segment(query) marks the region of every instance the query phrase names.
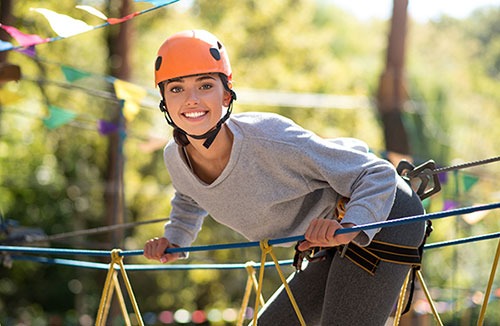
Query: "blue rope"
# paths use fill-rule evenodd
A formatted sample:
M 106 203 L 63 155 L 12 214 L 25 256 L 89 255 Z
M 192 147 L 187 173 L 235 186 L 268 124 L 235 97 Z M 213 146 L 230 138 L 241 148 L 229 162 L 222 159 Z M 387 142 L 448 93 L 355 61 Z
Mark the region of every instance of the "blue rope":
M 50 254 L 73 255 L 77 255 L 98 256 L 110 256 L 110 251 L 98 250 L 88 250 L 68 249 L 48 248 L 36 247 L 0 246 L 0 251 L 7 252 L 17 252 L 35 254 Z
M 391 227 L 404 224 L 413 223 L 420 221 L 436 219 L 452 216 L 466 214 L 478 211 L 500 208 L 500 202 L 496 203 L 488 204 L 450 210 L 441 212 L 419 215 L 386 221 L 366 224 L 337 230 L 335 234 L 341 234 L 371 229 L 386 227 Z M 254 242 L 238 243 L 187 247 L 173 248 L 168 248 L 165 253 L 172 253 L 191 252 L 211 250 L 218 250 L 231 249 L 245 247 L 259 247 L 261 242 L 255 241 Z M 296 236 L 269 240 L 267 244 L 272 245 L 290 243 L 294 243 L 298 241 L 304 240 L 304 235 Z M 123 256 L 132 255 L 139 255 L 143 254 L 143 250 L 137 250 L 133 251 L 125 251 L 121 253 Z
M 182 264 L 157 265 L 152 264 L 148 265 L 142 264 L 130 264 L 126 265 L 126 269 L 130 271 L 147 271 L 168 270 L 172 271 L 185 270 L 194 270 L 198 269 L 207 270 L 229 270 L 242 269 L 246 268 L 246 264 L 238 263 L 236 264 Z M 65 259 L 51 258 L 33 256 L 15 255 L 10 257 L 14 260 L 30 261 L 48 264 L 54 264 L 77 267 L 105 270 L 109 270 L 109 264 L 89 262 Z M 464 238 L 448 241 L 433 243 L 424 246 L 424 250 L 440 248 L 448 246 L 464 244 L 466 243 L 482 241 L 496 238 L 500 238 L 500 232 Z M 279 260 L 279 265 L 284 266 L 288 266 L 292 264 L 293 260 Z M 265 262 L 265 268 L 274 266 L 274 262 Z M 253 268 L 260 269 L 260 264 L 254 263 Z M 114 268 L 118 269 L 119 265 Z
M 228 270 L 245 269 L 247 264 L 239 263 L 234 264 L 167 264 L 155 264 L 127 264 L 125 267 L 127 271 L 144 271 L 167 270 L 175 271 L 184 270 Z M 14 260 L 25 261 L 29 261 L 48 264 L 53 264 L 103 270 L 109 270 L 109 264 L 102 263 L 88 262 L 75 260 L 43 257 L 18 255 L 15 255 L 10 257 Z M 283 260 L 279 261 L 279 265 L 284 266 L 292 266 L 293 260 Z M 266 262 L 264 267 L 266 268 L 275 266 L 274 262 Z M 260 263 L 253 263 L 252 266 L 258 270 L 260 267 Z M 119 269 L 119 266 L 115 266 L 115 269 Z
M 171 0 L 164 3 L 160 4 L 150 8 L 137 12 L 136 15 L 137 16 L 141 15 L 160 8 L 174 3 L 180 1 L 178 0 Z M 34 44 L 34 46 L 36 46 L 40 44 L 51 43 L 60 40 L 66 39 L 70 37 L 70 36 L 66 37 L 58 36 L 55 37 L 47 38 L 46 42 Z M 112 25 L 108 22 L 106 22 L 99 25 L 93 26 L 91 27 L 93 28 L 88 31 L 91 31 Z M 20 45 L 18 46 L 12 46 L 8 48 L 0 50 L 0 52 L 20 49 L 24 47 Z M 84 33 L 80 33 L 73 36 L 79 35 Z
M 419 215 L 392 220 L 368 224 L 337 230 L 335 234 L 340 234 L 384 227 L 389 227 L 421 221 L 436 219 L 452 216 L 466 214 L 478 211 L 490 210 L 500 208 L 500 202 L 495 203 L 455 209 L 441 212 Z M 110 251 L 94 250 L 82 250 L 27 247 L 0 246 L 0 251 L 9 252 L 44 253 L 57 254 L 97 256 L 110 256 Z M 259 247 L 261 242 L 253 241 L 254 242 L 237 243 L 210 245 L 188 247 L 172 248 L 167 248 L 166 253 L 195 252 L 200 251 L 219 250 L 254 247 Z M 269 245 L 292 243 L 297 241 L 304 240 L 304 235 L 288 237 L 268 240 Z M 143 255 L 143 250 L 131 250 L 119 252 L 121 256 Z
M 475 236 L 459 239 L 435 243 L 424 245 L 424 250 L 430 249 L 434 249 L 443 247 L 447 246 L 456 245 L 472 242 L 480 241 L 485 240 L 497 238 L 500 238 L 500 232 L 496 232 L 496 233 L 487 234 L 485 235 Z

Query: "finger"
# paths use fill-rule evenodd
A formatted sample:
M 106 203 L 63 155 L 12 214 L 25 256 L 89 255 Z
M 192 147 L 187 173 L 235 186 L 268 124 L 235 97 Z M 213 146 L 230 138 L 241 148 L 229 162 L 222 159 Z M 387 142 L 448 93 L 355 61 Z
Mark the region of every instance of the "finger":
M 335 240 L 340 244 L 345 244 L 350 242 L 361 232 L 359 231 L 354 231 L 356 232 L 351 232 L 340 234 L 336 236 L 335 235 Z M 345 225 L 341 225 L 341 228 L 349 228 L 355 225 L 351 225 L 347 226 Z
M 335 232 L 340 228 L 341 228 L 340 224 L 336 221 L 332 220 L 329 220 L 325 229 L 325 238 L 329 246 L 334 246 L 338 245 L 337 240 L 335 236 Z
M 339 244 L 335 237 L 335 233 L 337 229 L 341 228 L 341 225 L 337 221 L 328 219 L 321 219 L 312 224 L 311 223 L 310 233 L 308 233 L 306 238 L 316 246 L 323 246 L 325 247 L 330 246 L 335 246 Z
M 165 250 L 169 244 L 168 240 L 165 238 L 154 238 L 147 241 L 144 248 L 144 256 L 149 259 L 151 259 L 160 260 L 163 255 Z
M 330 241 L 334 238 L 328 234 L 332 235 L 332 231 L 331 231 L 333 227 L 332 224 L 333 221 L 325 219 L 320 219 L 322 220 L 319 220 L 315 228 L 315 234 L 314 236 L 317 243 L 322 246 L 326 246 L 330 245 Z
M 321 242 L 322 238 L 321 234 L 320 236 L 321 230 L 322 222 L 320 219 L 316 219 L 311 222 L 311 223 L 306 234 L 305 239 L 313 243 L 316 243 Z
M 153 240 L 148 240 L 145 245 L 144 248 L 144 256 L 149 259 L 153 259 Z
M 298 246 L 297 249 L 300 251 L 304 251 L 310 249 L 312 247 L 313 247 L 311 243 L 309 241 L 305 240 L 306 241 L 302 241 Z

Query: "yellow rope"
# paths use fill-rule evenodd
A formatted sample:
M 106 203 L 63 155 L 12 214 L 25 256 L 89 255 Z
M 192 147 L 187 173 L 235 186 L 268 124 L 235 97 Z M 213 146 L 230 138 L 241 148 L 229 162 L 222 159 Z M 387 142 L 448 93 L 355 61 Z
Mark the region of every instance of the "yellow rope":
M 499 241 L 494 260 L 490 274 L 487 288 L 484 295 L 483 302 L 480 313 L 477 325 L 481 326 L 483 325 L 489 298 L 495 275 L 498 266 L 498 262 L 500 257 L 500 239 Z
M 124 298 L 119 284 L 118 275 L 116 271 L 114 271 L 113 276 L 113 281 L 114 287 L 111 287 L 117 290 L 116 291 L 119 302 L 121 311 L 124 318 L 124 321 L 127 326 L 131 325 L 130 319 L 128 314 L 127 311 Z M 110 296 L 111 298 L 112 296 L 112 292 Z M 108 311 L 109 309 L 109 303 L 108 305 Z M 111 302 L 111 300 L 108 301 Z
M 412 271 L 411 269 L 407 274 L 407 275 L 401 289 L 400 295 L 398 299 L 397 308 L 394 319 L 394 321 L 393 325 L 395 326 L 399 325 L 402 313 L 404 300 L 405 299 L 406 291 Z
M 96 324 L 97 326 L 105 324 L 107 317 L 107 313 L 109 310 L 108 299 L 113 292 L 112 283 L 112 278 L 115 271 L 114 266 L 115 262 L 112 254 L 112 260 L 109 266 L 108 273 L 107 273 L 103 290 L 100 302 L 96 319 Z
M 120 254 L 121 250 L 115 249 L 111 251 L 111 261 L 106 278 L 96 320 L 96 326 L 106 325 L 107 316 L 109 311 L 111 298 L 115 289 L 119 300 L 124 320 L 127 325 L 131 325 L 127 312 L 122 292 L 121 291 L 114 267 L 115 263 L 119 265 L 123 279 L 133 307 L 137 320 L 137 325 L 143 326 L 144 324 L 131 286 L 123 264 L 123 258 Z
M 142 326 L 144 323 L 141 316 L 138 305 L 129 280 L 123 264 L 123 257 L 119 256 L 120 258 L 118 262 L 120 267 L 122 276 L 125 283 L 126 288 L 134 311 L 137 319 L 138 325 Z M 119 255 L 119 251 L 118 250 L 117 255 Z
M 237 326 L 243 325 L 246 310 L 248 306 L 249 301 L 252 289 L 252 287 L 257 294 L 258 286 L 257 280 L 255 274 L 256 274 L 253 261 L 245 263 L 245 268 L 246 268 L 248 275 L 245 291 L 241 307 L 239 313 L 237 321 Z M 264 300 L 262 295 L 259 296 L 261 306 L 264 305 Z
M 110 306 L 111 301 L 109 300 L 107 300 L 103 312 L 102 320 L 104 321 L 104 324 L 107 320 L 110 308 L 111 304 Z M 112 295 L 113 297 L 115 287 L 113 286 L 109 286 L 107 293 L 107 298 L 112 298 Z M 117 273 L 115 270 L 113 274 L 116 275 Z
M 301 325 L 305 326 L 306 324 L 289 286 L 279 266 L 279 263 L 273 251 L 272 250 L 272 246 L 268 245 L 268 240 L 261 240 L 260 243 L 260 247 L 262 252 L 261 257 L 258 285 L 256 296 L 253 321 L 253 326 L 257 326 L 257 320 L 259 305 L 259 297 L 261 296 L 262 290 L 263 281 L 265 265 L 267 254 L 270 254 L 274 262 L 279 275 L 282 282 L 289 297 L 291 303 L 299 320 Z
M 438 324 L 438 325 L 443 326 L 443 324 L 438 313 L 433 301 L 430 295 L 430 293 L 424 281 L 421 271 L 420 270 L 416 272 L 417 276 L 424 292 L 431 307 L 431 309 Z

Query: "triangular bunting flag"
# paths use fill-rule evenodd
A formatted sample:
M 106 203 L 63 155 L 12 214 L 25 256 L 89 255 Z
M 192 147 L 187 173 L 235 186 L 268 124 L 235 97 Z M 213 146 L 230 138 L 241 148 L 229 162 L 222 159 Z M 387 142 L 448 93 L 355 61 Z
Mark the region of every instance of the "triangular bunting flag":
M 114 83 L 114 86 L 117 98 L 121 99 L 125 101 L 123 114 L 128 121 L 133 120 L 139 111 L 139 104 L 142 100 L 147 94 L 146 90 L 143 88 L 128 82 L 122 80 L 116 79 Z
M 98 10 L 93 7 L 86 5 L 77 5 L 76 8 L 87 11 L 89 13 L 95 16 L 104 20 L 107 20 L 108 18 L 108 17 Z
M 0 89 L 0 104 L 3 105 L 9 105 L 17 102 L 23 98 L 16 93 L 14 92 L 12 92 L 6 89 Z
M 8 33 L 22 46 L 29 46 L 37 44 L 44 43 L 50 40 L 49 38 L 44 39 L 37 35 L 33 34 L 27 34 L 23 33 L 14 27 L 6 25 L 0 24 L 1 29 L 2 28 Z
M 77 114 L 73 112 L 60 108 L 50 105 L 49 108 L 49 112 L 50 114 L 48 118 L 43 119 L 43 122 L 46 127 L 50 129 L 54 129 L 66 124 L 74 120 L 77 116 Z
M 458 203 L 452 200 L 445 200 L 444 203 L 443 211 L 451 210 L 456 208 L 460 205 Z
M 140 107 L 138 103 L 134 101 L 132 101 L 128 100 L 130 101 L 125 101 L 125 103 L 123 109 L 123 114 L 127 121 L 132 121 L 140 111 Z
M 31 8 L 31 10 L 35 11 L 41 14 L 45 17 L 56 34 L 62 37 L 68 37 L 79 34 L 89 31 L 93 29 L 93 27 L 80 20 L 75 19 L 66 15 L 60 14 L 48 9 L 42 8 Z
M 0 40 L 0 52 L 2 51 L 6 51 L 12 49 L 14 47 L 12 43 Z
M 464 187 L 465 192 L 469 191 L 478 181 L 480 179 L 477 177 L 466 174 L 464 174 L 462 180 Z
M 72 82 L 86 77 L 91 76 L 91 74 L 87 72 L 82 71 L 75 68 L 63 65 L 62 64 L 61 69 L 65 77 L 68 82 Z
M 111 122 L 104 120 L 99 120 L 98 123 L 98 130 L 101 135 L 107 135 L 117 131 L 119 128 L 119 126 Z
M 109 18 L 108 17 L 107 22 L 112 25 L 121 23 L 129 20 L 140 14 L 140 12 L 135 12 L 133 13 L 121 18 Z
M 32 45 L 27 47 L 15 49 L 15 51 L 26 55 L 33 58 L 36 56 L 36 50 L 34 45 Z

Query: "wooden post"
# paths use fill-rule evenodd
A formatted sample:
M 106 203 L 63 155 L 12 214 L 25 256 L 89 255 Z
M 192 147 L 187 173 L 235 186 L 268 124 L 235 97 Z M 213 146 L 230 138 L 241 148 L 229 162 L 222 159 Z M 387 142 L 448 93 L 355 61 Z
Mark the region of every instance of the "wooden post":
M 394 0 L 390 31 L 388 42 L 386 62 L 386 66 L 380 78 L 379 87 L 377 97 L 377 106 L 382 122 L 384 131 L 385 145 L 389 160 L 396 165 L 403 158 L 410 159 L 410 148 L 407 135 L 403 123 L 401 115 L 402 110 L 407 97 L 407 93 L 404 76 L 404 67 L 405 45 L 407 25 L 407 14 L 408 0 Z
M 120 224 L 124 223 L 124 194 L 123 171 L 124 164 L 123 151 L 123 144 L 125 132 L 125 122 L 123 116 L 123 103 L 120 103 L 112 108 L 113 116 L 109 118 L 115 125 L 120 126 L 118 131 L 109 135 L 108 154 L 108 160 L 106 180 L 106 190 L 105 199 L 107 222 L 108 225 Z M 129 52 L 132 26 L 130 22 L 126 21 L 109 29 L 108 39 L 109 57 L 109 74 L 119 79 L 126 80 L 130 79 L 130 57 Z M 130 0 L 109 0 L 109 12 L 111 17 L 123 17 L 133 12 Z M 110 236 L 111 247 L 117 248 L 121 247 L 124 237 L 124 233 L 123 229 L 119 229 L 112 232 Z

